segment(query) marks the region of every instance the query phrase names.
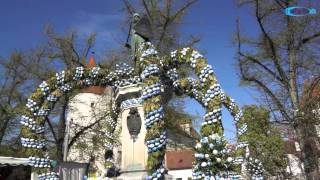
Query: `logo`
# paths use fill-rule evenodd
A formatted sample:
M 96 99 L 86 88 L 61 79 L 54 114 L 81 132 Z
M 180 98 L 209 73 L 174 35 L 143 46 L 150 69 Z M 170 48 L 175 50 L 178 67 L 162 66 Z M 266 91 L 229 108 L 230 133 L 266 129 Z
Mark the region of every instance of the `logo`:
M 291 6 L 293 7 L 289 7 L 284 10 L 286 11 L 284 11 L 286 15 L 291 16 L 299 16 L 314 15 L 317 13 L 316 9 L 312 8 L 303 7 L 297 6 Z

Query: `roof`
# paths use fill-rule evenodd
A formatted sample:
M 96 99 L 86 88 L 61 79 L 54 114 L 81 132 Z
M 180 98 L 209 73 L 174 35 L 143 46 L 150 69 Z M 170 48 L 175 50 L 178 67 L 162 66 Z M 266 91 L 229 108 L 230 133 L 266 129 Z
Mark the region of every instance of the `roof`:
M 91 86 L 81 89 L 81 93 L 87 93 L 100 94 L 104 94 L 106 88 L 101 86 Z
M 191 150 L 181 150 L 177 151 L 166 151 L 165 158 L 166 168 L 170 170 L 186 169 L 190 169 L 192 168 L 192 164 L 194 160 L 194 152 Z
M 87 68 L 91 68 L 96 67 L 96 65 L 95 60 L 93 56 L 91 56 L 87 65 L 86 66 Z
M 318 79 L 315 79 L 311 80 L 307 80 L 304 82 L 303 91 L 301 102 L 301 106 L 304 107 L 306 102 L 308 102 L 308 100 L 316 98 L 320 98 L 320 81 Z
M 295 145 L 295 141 L 285 141 L 284 143 L 284 147 L 286 154 L 293 154 L 299 157 L 301 157 L 301 153 L 299 150 L 298 152 Z
M 168 127 L 167 130 L 167 137 L 168 139 L 166 147 L 169 150 L 176 150 L 193 149 L 193 148 L 196 144 L 196 139 L 192 137 L 182 130 L 177 128 Z
M 105 92 L 105 87 L 97 86 L 90 86 L 86 88 L 84 88 L 80 91 L 83 93 L 87 93 L 102 94 Z M 93 56 L 91 56 L 88 63 L 86 65 L 87 68 L 91 68 L 96 67 L 96 65 L 95 60 Z
M 21 165 L 25 166 L 29 166 L 29 159 L 27 158 L 20 158 L 10 157 L 6 157 L 0 156 L 0 166 L 17 166 Z

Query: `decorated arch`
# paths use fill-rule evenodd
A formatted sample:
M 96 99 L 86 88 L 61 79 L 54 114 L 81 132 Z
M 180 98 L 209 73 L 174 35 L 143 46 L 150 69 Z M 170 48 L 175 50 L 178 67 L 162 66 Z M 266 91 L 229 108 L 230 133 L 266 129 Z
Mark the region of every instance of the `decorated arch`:
M 28 99 L 21 118 L 22 130 L 22 135 L 21 142 L 29 159 L 30 163 L 34 171 L 40 174 L 39 179 L 59 179 L 58 175 L 54 172 L 50 172 L 50 159 L 46 155 L 46 141 L 44 132 L 45 121 L 50 112 L 55 106 L 57 100 L 70 91 L 90 86 L 110 86 L 115 89 L 126 85 L 142 83 L 142 90 L 140 100 L 142 101 L 145 115 L 144 123 L 147 129 L 147 133 L 145 139 L 145 144 L 148 150 L 148 156 L 147 165 L 148 175 L 147 179 L 163 179 L 166 172 L 164 165 L 164 157 L 166 145 L 166 126 L 163 120 L 165 115 L 163 105 L 163 99 L 162 94 L 164 87 L 163 78 L 169 79 L 174 88 L 193 98 L 206 109 L 206 111 L 200 132 L 201 138 L 195 148 L 195 161 L 193 167 L 193 179 L 214 179 L 217 177 L 227 177 L 239 178 L 240 168 L 241 164 L 245 158 L 245 150 L 246 146 L 244 134 L 247 126 L 241 122 L 242 116 L 241 110 L 231 98 L 225 94 L 219 84 L 211 66 L 207 62 L 207 61 L 199 52 L 192 48 L 184 48 L 171 52 L 169 55 L 160 57 L 157 51 L 150 42 L 140 40 L 133 42 L 138 45 L 134 51 L 134 57 L 136 61 L 135 68 L 125 65 L 117 66 L 116 70 L 114 71 L 98 67 L 77 67 L 74 69 L 68 69 L 55 74 L 57 75 L 43 82 Z M 236 150 L 230 148 L 223 136 L 222 116 L 221 114 L 223 105 L 227 108 L 233 117 L 238 129 L 238 144 Z M 108 127 L 106 149 L 111 150 L 113 147 L 113 138 L 112 134 L 115 129 L 118 113 L 120 107 L 114 106 L 110 112 L 108 120 Z M 198 78 L 180 78 L 178 72 L 182 65 L 187 65 L 192 68 Z M 261 174 L 261 172 L 254 169 L 254 173 Z M 108 165 L 112 165 L 112 160 L 109 159 Z

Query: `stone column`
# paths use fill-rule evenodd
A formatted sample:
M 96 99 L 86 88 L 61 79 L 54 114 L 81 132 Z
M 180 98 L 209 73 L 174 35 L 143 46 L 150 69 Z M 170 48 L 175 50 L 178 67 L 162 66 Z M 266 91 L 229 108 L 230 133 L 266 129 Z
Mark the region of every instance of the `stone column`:
M 122 152 L 118 155 L 121 156 L 120 165 L 119 164 L 121 175 L 119 179 L 123 178 L 124 179 L 128 178 L 131 179 L 140 179 L 144 178 L 147 174 L 146 172 L 147 158 L 148 153 L 144 141 L 146 133 L 146 129 L 144 123 L 144 113 L 142 103 L 139 99 L 142 86 L 139 84 L 135 84 L 137 85 L 133 85 L 117 88 L 115 96 L 115 103 L 120 106 L 121 110 L 119 115 L 118 124 L 118 128 L 121 128 L 120 137 L 121 147 L 117 148 Z M 140 131 L 135 140 L 131 137 L 129 131 L 127 123 L 131 120 L 129 117 L 130 110 L 134 109 L 132 108 L 136 109 L 140 117 L 141 125 Z

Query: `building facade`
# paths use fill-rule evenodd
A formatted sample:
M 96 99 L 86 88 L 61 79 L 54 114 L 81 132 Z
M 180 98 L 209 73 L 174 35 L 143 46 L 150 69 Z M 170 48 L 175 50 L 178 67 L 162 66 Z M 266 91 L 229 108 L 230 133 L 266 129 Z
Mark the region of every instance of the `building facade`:
M 115 90 L 112 89 L 93 86 L 83 89 L 76 95 L 71 100 L 68 107 L 67 122 L 67 135 L 65 144 L 73 143 L 67 152 L 66 161 L 90 164 L 89 171 L 97 177 L 103 177 L 107 171 L 105 167 L 105 158 L 106 151 L 103 145 L 103 133 L 97 136 L 97 132 L 105 132 L 109 130 L 103 128 L 103 123 L 105 123 L 112 104 L 120 107 L 120 111 L 118 116 L 117 125 L 115 132 L 119 132 L 118 142 L 113 149 L 113 161 L 120 174 L 116 179 L 128 179 L 132 180 L 144 179 L 147 174 L 146 168 L 147 164 L 148 152 L 144 140 L 146 133 L 146 128 L 144 124 L 144 114 L 142 102 L 139 100 L 141 89 L 141 84 L 138 83 L 121 87 Z M 187 179 L 192 177 L 193 148 L 195 144 L 195 140 L 198 136 L 197 132 L 193 129 L 191 122 L 187 122 L 180 125 L 178 132 L 174 129 L 167 129 L 167 149 L 165 157 L 165 166 L 168 171 L 167 179 Z M 138 134 L 134 137 L 130 134 L 130 121 L 134 120 L 140 125 Z M 95 63 L 92 57 L 87 66 L 94 67 Z M 83 131 L 82 135 L 77 138 L 77 134 L 81 131 Z
M 64 146 L 65 146 L 65 155 L 64 160 L 69 162 L 86 163 L 91 165 L 88 169 L 89 173 L 95 173 L 100 176 L 105 174 L 105 155 L 106 151 L 104 146 L 106 141 L 105 134 L 108 130 L 106 127 L 107 119 L 110 118 L 109 115 L 113 93 L 112 89 L 107 87 L 92 86 L 79 90 L 79 92 L 74 97 L 70 99 L 68 106 L 68 110 L 66 118 L 66 134 Z M 87 67 L 96 67 L 94 59 L 92 57 L 87 65 Z

